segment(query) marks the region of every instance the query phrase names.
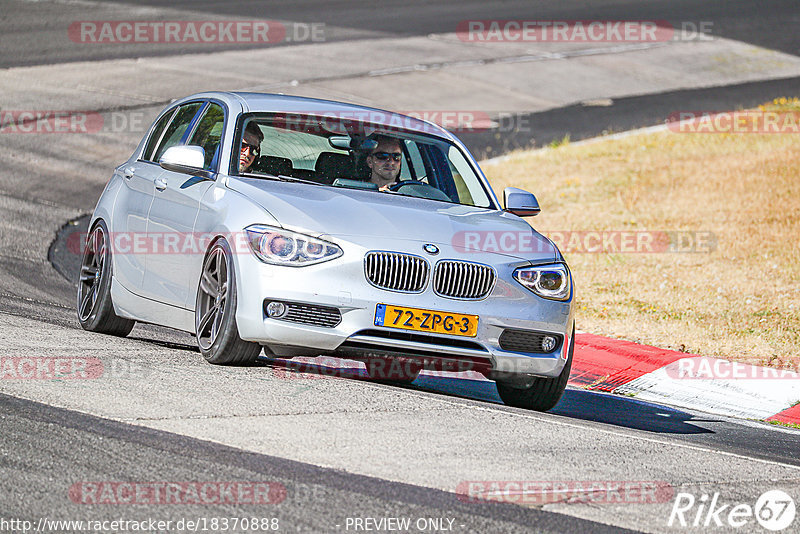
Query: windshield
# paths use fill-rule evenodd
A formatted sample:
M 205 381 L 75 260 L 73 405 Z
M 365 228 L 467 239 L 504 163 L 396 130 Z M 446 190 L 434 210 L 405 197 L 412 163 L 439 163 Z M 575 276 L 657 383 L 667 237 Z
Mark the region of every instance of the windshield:
M 373 191 L 377 194 L 394 194 L 487 208 L 494 208 L 490 194 L 460 149 L 444 139 L 390 127 L 312 115 L 272 115 L 255 115 L 247 119 L 241 128 L 239 173 L 244 176 L 300 180 L 326 186 L 351 188 Z

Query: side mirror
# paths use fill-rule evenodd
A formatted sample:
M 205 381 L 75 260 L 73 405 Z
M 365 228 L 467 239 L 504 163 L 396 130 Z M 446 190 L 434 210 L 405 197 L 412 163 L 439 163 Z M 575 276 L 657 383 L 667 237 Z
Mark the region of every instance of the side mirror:
M 510 187 L 504 188 L 504 199 L 505 211 L 521 217 L 525 217 L 538 215 L 541 211 L 535 195 L 521 189 Z
M 168 148 L 159 160 L 159 165 L 166 170 L 206 178 L 212 178 L 213 172 L 204 169 L 205 157 L 205 153 L 203 148 L 198 146 L 186 146 L 182 145 Z

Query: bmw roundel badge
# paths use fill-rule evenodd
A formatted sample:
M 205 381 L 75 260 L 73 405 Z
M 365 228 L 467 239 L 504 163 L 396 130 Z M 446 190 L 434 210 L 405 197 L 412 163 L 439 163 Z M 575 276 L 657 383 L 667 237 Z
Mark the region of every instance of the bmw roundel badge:
M 426 252 L 432 255 L 435 255 L 439 253 L 439 249 L 436 245 L 432 244 L 426 244 L 422 247 Z

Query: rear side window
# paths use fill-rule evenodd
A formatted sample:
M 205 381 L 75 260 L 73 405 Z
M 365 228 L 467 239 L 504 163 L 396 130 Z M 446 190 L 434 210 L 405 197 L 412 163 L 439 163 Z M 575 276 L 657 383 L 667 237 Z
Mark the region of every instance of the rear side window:
M 212 103 L 208 107 L 198 124 L 192 137 L 189 144 L 195 146 L 199 146 L 204 149 L 205 155 L 204 169 L 210 170 L 219 146 L 224 124 L 224 112 L 221 106 Z
M 152 160 L 158 162 L 166 149 L 179 144 L 196 113 L 202 105 L 202 103 L 192 103 L 180 107 L 177 113 L 165 131 L 161 142 Z
M 142 156 L 143 160 L 152 161 L 153 152 L 158 142 L 161 140 L 163 132 L 170 120 L 175 115 L 175 108 L 173 108 L 159 119 L 148 141 Z

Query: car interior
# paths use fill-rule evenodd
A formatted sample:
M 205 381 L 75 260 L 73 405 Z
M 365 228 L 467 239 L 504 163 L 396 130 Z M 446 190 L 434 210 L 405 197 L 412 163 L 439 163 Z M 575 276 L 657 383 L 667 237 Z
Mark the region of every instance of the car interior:
M 265 174 L 292 177 L 327 185 L 336 185 L 337 180 L 341 183 L 350 183 L 354 181 L 368 182 L 369 170 L 366 164 L 366 156 L 370 150 L 359 147 L 364 137 L 337 136 L 325 135 L 320 132 L 302 132 L 294 137 L 270 125 L 258 124 L 265 136 L 261 146 L 261 153 L 249 171 L 254 174 Z M 403 169 L 407 179 L 410 175 L 408 162 L 404 162 Z
M 345 129 L 341 123 L 326 124 L 323 120 L 308 120 L 288 124 L 271 117 L 255 121 L 264 135 L 260 150 L 260 155 L 246 174 L 255 177 L 266 175 L 293 178 L 329 186 L 359 189 L 377 190 L 377 186 L 369 181 L 370 171 L 366 162 L 367 155 L 378 145 L 366 131 L 400 138 L 403 153 L 398 185 L 391 189 L 403 195 L 471 205 L 489 206 L 489 201 L 480 185 L 467 186 L 462 174 L 469 167 L 458 150 L 444 142 L 408 132 L 386 132 L 373 128 L 358 127 Z M 454 157 L 460 158 L 460 162 L 455 162 Z

